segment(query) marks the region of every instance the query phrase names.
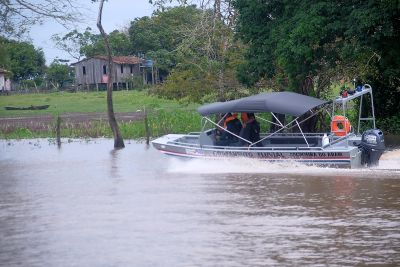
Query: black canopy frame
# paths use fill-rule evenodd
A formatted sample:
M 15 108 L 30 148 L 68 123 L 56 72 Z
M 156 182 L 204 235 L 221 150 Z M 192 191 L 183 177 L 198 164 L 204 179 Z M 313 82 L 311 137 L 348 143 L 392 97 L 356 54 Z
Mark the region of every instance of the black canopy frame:
M 314 108 L 318 107 L 330 102 L 312 97 L 290 92 L 273 92 L 269 93 L 262 93 L 252 96 L 224 102 L 220 102 L 204 105 L 198 108 L 198 112 L 202 115 L 204 119 L 217 127 L 226 131 L 220 124 L 220 123 L 225 117 L 227 113 L 243 112 L 252 113 L 263 113 L 270 112 L 278 123 L 262 119 L 263 120 L 281 127 L 279 129 L 256 142 L 253 143 L 229 131 L 228 132 L 234 136 L 248 143 L 250 148 L 254 146 L 266 139 L 280 132 L 285 129 L 291 129 L 297 125 L 308 147 L 310 146 L 300 126 L 300 124 L 321 112 L 323 109 L 313 113 L 308 117 L 300 122 L 299 123 L 298 118 Z M 276 117 L 274 113 L 277 113 L 294 116 L 296 118 L 285 125 Z M 225 114 L 217 124 L 207 117 L 207 116 L 214 114 Z M 206 123 L 202 126 L 204 131 Z
M 328 102 L 320 99 L 304 95 L 291 92 L 265 92 L 256 95 L 224 102 L 217 102 L 204 105 L 198 108 L 198 112 L 203 116 L 207 116 L 213 114 L 224 114 L 230 112 L 241 112 L 254 113 L 267 112 L 278 113 L 298 117 L 304 114 L 308 111 L 312 109 Z

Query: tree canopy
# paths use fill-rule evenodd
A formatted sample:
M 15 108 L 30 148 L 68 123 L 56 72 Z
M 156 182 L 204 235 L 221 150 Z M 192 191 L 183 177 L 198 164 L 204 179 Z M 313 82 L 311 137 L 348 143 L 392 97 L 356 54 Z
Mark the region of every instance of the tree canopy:
M 54 87 L 59 88 L 57 87 L 62 88 L 65 83 L 72 82 L 73 80 L 73 71 L 68 65 L 61 63 L 57 60 L 54 60 L 46 70 L 46 79 L 54 85 Z
M 379 100 L 378 105 L 386 106 L 385 111 L 392 114 L 400 110 L 394 103 L 389 103 L 382 95 L 390 95 L 394 101 L 400 102 L 399 89 L 400 84 L 399 77 L 400 62 L 394 59 L 399 57 L 399 37 L 400 7 L 397 0 L 369 1 L 352 0 L 348 1 L 327 1 L 307 0 L 303 1 L 247 0 L 235 0 L 234 4 L 239 14 L 237 21 L 237 35 L 249 46 L 246 55 L 247 62 L 240 67 L 240 80 L 249 85 L 253 85 L 264 78 L 271 78 L 279 84 L 304 93 L 319 95 L 324 90 L 328 89 L 331 82 L 343 78 L 347 79 L 354 78 L 373 84 Z M 305 85 L 307 79 L 313 80 L 313 84 L 311 92 Z
M 0 38 L 0 47 L 6 51 L 7 58 L 4 62 L 2 66 L 11 72 L 13 79 L 18 81 L 34 79 L 40 76 L 44 73 L 45 65 L 45 60 L 43 50 L 35 48 L 32 44 L 25 42 L 21 42 Z

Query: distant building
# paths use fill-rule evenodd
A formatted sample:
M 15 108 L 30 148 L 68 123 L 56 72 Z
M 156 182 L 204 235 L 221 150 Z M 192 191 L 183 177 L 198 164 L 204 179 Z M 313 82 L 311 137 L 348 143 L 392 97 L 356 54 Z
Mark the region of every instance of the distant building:
M 0 68 L 0 89 L 2 93 L 4 93 L 8 94 L 11 89 L 11 81 L 9 77 L 7 76 L 11 73 L 10 72 L 4 69 Z
M 93 57 L 84 59 L 78 62 L 71 64 L 75 69 L 75 82 L 78 89 L 85 89 L 94 88 L 99 89 L 99 87 L 106 88 L 109 75 L 108 62 L 107 56 L 95 56 Z M 126 89 L 138 86 L 133 83 L 147 83 L 147 77 L 142 70 L 141 65 L 145 62 L 143 59 L 133 56 L 112 56 L 113 64 L 113 78 L 112 82 L 115 89 L 119 88 Z

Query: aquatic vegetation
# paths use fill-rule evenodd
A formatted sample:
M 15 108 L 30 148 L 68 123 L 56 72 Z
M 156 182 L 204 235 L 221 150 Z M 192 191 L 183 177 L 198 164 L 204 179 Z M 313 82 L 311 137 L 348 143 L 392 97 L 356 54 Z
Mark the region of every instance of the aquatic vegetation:
M 153 138 L 166 134 L 176 132 L 191 132 L 200 130 L 200 117 L 195 110 L 191 110 L 158 109 L 148 111 L 148 119 L 149 123 L 150 137 Z M 85 138 L 108 137 L 112 137 L 112 133 L 107 120 L 96 120 L 98 121 L 74 122 L 61 122 L 61 138 Z M 23 139 L 27 138 L 56 137 L 55 126 L 55 119 L 50 124 L 42 123 L 33 123 L 27 127 L 16 127 L 12 124 L 2 125 L 0 128 L 0 138 L 7 139 Z M 145 124 L 143 118 L 139 120 L 119 123 L 121 132 L 124 138 L 135 139 L 146 138 Z

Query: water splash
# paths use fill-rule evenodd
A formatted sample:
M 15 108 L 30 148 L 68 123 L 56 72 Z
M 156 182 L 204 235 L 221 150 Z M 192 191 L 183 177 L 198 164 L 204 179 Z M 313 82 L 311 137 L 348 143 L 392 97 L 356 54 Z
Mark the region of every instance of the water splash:
M 171 173 L 211 174 L 236 173 L 250 173 L 254 174 L 259 173 L 265 174 L 310 175 L 326 176 L 339 175 L 357 177 L 391 177 L 400 178 L 400 149 L 389 151 L 384 154 L 381 159 L 378 167 L 358 169 L 348 169 L 321 167 L 305 165 L 298 162 L 292 161 L 278 162 L 280 163 L 262 161 L 246 158 L 218 159 L 191 159 L 169 158 L 167 171 Z

